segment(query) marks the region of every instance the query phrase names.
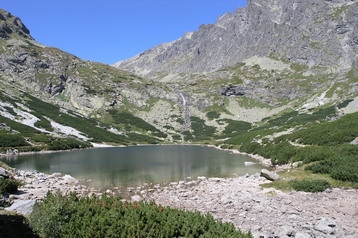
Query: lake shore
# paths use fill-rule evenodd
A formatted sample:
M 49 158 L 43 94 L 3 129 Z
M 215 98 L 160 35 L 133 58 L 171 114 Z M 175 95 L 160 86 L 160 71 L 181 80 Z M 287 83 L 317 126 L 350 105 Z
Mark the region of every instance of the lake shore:
M 336 188 L 320 193 L 290 192 L 286 193 L 275 189 L 262 189 L 260 185 L 269 181 L 257 174 L 255 175 L 224 179 L 220 178 L 208 178 L 202 177 L 192 181 L 182 181 L 162 187 L 140 191 L 140 196 L 146 201 L 154 201 L 160 205 L 193 211 L 198 211 L 204 214 L 210 213 L 217 219 L 232 223 L 239 229 L 245 231 L 251 231 L 255 237 L 358 237 L 358 227 L 356 226 L 358 218 L 358 189 L 340 189 Z
M 262 189 L 259 185 L 271 182 L 257 174 L 228 178 L 211 178 L 199 177 L 192 180 L 174 182 L 167 185 L 158 185 L 147 187 L 136 188 L 128 192 L 127 198 L 133 201 L 154 201 L 158 204 L 165 206 L 211 214 L 217 219 L 233 223 L 239 230 L 250 231 L 257 237 L 358 237 L 358 229 L 355 224 L 358 219 L 358 189 L 340 189 L 336 188 L 320 193 L 289 192 L 285 193 L 274 189 Z M 12 169 L 15 178 L 22 181 L 26 184 L 19 188 L 19 193 L 11 196 L 14 201 L 13 206 L 7 209 L 27 215 L 35 201 L 43 199 L 48 192 L 59 191 L 63 193 L 76 192 L 82 196 L 101 195 L 105 193 L 113 195 L 113 191 L 109 190 L 104 192 L 85 186 L 77 179 L 70 176 L 57 173 L 49 175 L 36 172 L 30 172 Z M 270 160 L 256 155 L 249 155 L 260 163 L 270 167 Z M 248 154 L 233 150 L 229 150 L 233 153 Z M 207 145 L 197 145 L 203 146 L 218 147 Z

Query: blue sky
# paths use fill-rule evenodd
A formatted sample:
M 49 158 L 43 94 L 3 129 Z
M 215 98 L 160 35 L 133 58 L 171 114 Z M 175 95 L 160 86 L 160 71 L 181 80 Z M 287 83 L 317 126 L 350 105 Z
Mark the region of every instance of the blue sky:
M 246 5 L 246 0 L 126 0 L 105 0 L 101 1 L 91 0 L 9 0 L 1 2 L 0 7 L 21 18 L 30 31 L 32 36 L 39 42 L 48 46 L 56 47 L 73 54 L 83 59 L 110 64 L 133 56 L 159 44 L 177 39 L 187 32 L 194 31 L 202 24 L 214 23 L 218 17 L 227 12 L 232 12 L 236 9 Z

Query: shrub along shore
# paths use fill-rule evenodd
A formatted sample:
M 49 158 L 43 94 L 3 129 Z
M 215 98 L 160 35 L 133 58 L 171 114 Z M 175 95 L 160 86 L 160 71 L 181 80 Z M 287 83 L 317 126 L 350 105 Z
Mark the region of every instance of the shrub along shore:
M 51 232 L 56 228 L 57 237 L 65 237 L 72 232 L 77 237 L 85 234 L 95 237 L 115 237 L 114 234 L 124 234 L 128 236 L 149 237 L 173 237 L 173 230 L 180 234 L 190 234 L 187 232 L 198 232 L 193 234 L 200 234 L 209 226 L 215 227 L 211 233 L 207 233 L 208 237 L 219 237 L 218 233 L 214 232 L 232 231 L 233 227 L 225 222 L 231 223 L 237 229 L 247 232 L 251 231 L 254 237 L 266 236 L 303 235 L 303 237 L 325 237 L 329 235 L 338 237 L 357 236 L 358 232 L 354 222 L 358 217 L 358 201 L 354 198 L 358 197 L 358 189 L 329 189 L 321 193 L 314 193 L 290 191 L 285 192 L 264 186 L 276 183 L 263 178 L 258 174 L 225 179 L 219 178 L 207 178 L 201 177 L 191 181 L 182 181 L 152 188 L 131 191 L 128 195 L 134 199 L 134 203 L 130 203 L 117 197 L 112 197 L 111 191 L 107 191 L 107 195 L 79 184 L 78 180 L 67 175 L 56 174 L 50 175 L 34 172 L 26 172 L 17 170 L 15 177 L 26 184 L 19 188 L 21 193 L 13 197 L 18 203 L 21 199 L 46 201 L 35 206 L 36 212 L 30 215 L 30 223 L 38 233 L 42 234 L 46 237 L 51 237 L 47 228 L 51 226 Z M 226 233 L 228 237 L 250 237 L 250 233 Z M 268 165 L 271 161 L 260 156 L 252 156 L 263 164 Z M 137 223 L 125 222 L 121 224 L 120 219 L 134 219 Z M 62 195 L 73 191 L 82 196 Z M 168 219 L 174 223 L 163 224 L 162 219 Z M 288 168 L 283 166 L 275 168 L 281 171 L 286 168 L 286 174 Z M 139 204 L 136 211 L 132 211 L 133 204 Z M 119 208 L 112 208 L 109 204 L 117 204 Z M 180 212 L 175 209 L 190 211 L 195 213 Z M 52 190 L 53 194 L 46 197 L 47 192 Z M 136 233 L 141 229 L 149 233 Z M 76 228 L 78 223 L 83 225 L 81 229 Z M 56 193 L 58 188 L 62 188 L 62 193 Z M 213 219 L 220 222 L 214 226 Z M 50 223 L 44 223 L 45 216 Z M 182 222 L 181 218 L 192 222 Z M 165 209 L 166 215 L 162 213 L 161 209 Z M 159 230 L 166 233 L 155 233 Z M 287 180 L 283 175 L 281 180 Z M 153 225 L 152 220 L 158 221 Z M 143 204 L 149 201 L 149 205 Z M 195 227 L 189 226 L 195 223 Z M 117 220 L 114 224 L 112 219 Z M 236 153 L 241 152 L 231 150 Z M 119 226 L 122 230 L 117 230 Z

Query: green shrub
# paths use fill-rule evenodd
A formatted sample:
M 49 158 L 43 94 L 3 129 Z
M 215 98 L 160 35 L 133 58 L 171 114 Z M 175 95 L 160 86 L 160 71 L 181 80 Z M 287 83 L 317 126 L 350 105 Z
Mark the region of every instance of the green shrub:
M 227 124 L 224 131 L 223 132 L 223 136 L 226 137 L 232 137 L 239 134 L 243 134 L 247 132 L 247 131 L 251 129 L 251 123 L 246 122 L 242 121 L 237 121 L 229 119 L 223 119 L 218 122 L 226 122 Z
M 308 170 L 314 173 L 330 174 L 332 170 L 332 169 L 334 163 L 332 161 L 328 160 L 324 160 L 306 167 L 305 170 Z
M 14 147 L 25 146 L 29 145 L 23 138 L 21 135 L 17 134 L 0 134 L 0 147 Z
M 294 141 L 298 140 L 300 143 L 310 145 L 338 145 L 344 143 L 348 143 L 358 137 L 358 128 L 357 124 L 358 118 L 358 113 L 354 113 L 345 116 L 335 121 L 329 122 L 324 122 L 319 124 L 313 125 L 306 129 L 297 132 L 291 135 L 286 136 L 287 139 Z
M 42 128 L 48 131 L 54 131 L 54 128 L 52 126 L 50 121 L 43 117 L 41 117 L 40 120 L 36 121 L 34 124 L 34 126 Z
M 22 184 L 21 182 L 13 179 L 0 179 L 0 194 L 7 193 L 13 194 L 13 193 L 17 192 L 19 186 L 23 185 Z
M 36 204 L 29 218 L 29 222 L 32 228 L 42 237 L 140 237 L 238 237 L 247 238 L 252 237 L 250 233 L 243 233 L 235 228 L 232 224 L 215 221 L 211 215 L 202 215 L 198 212 L 190 212 L 159 206 L 153 203 L 134 203 L 122 202 L 120 198 L 103 196 L 104 197 L 79 198 L 73 193 L 66 196 L 58 194 L 48 194 L 44 201 Z
M 193 135 L 196 141 L 204 140 L 209 139 L 214 136 L 216 129 L 215 127 L 210 126 L 206 125 L 204 120 L 200 118 L 196 117 L 192 116 L 194 117 L 191 117 L 191 128 L 193 131 L 192 135 Z
M 22 124 L 15 121 L 10 120 L 9 118 L 4 117 L 0 115 L 0 122 L 3 123 L 4 123 L 13 130 L 17 131 L 23 134 L 23 135 L 32 134 L 40 133 L 41 132 L 29 126 L 25 125 Z
M 332 163 L 332 167 L 330 173 L 331 177 L 337 180 L 353 182 L 358 182 L 358 157 L 356 156 L 354 157 L 342 157 L 338 159 Z
M 110 109 L 112 110 L 108 110 L 109 114 L 111 114 L 112 118 L 114 119 L 114 123 L 120 124 L 124 124 L 133 126 L 141 129 L 145 131 L 158 132 L 160 132 L 157 128 L 152 125 L 148 123 L 142 119 L 131 114 L 126 112 L 120 112 L 116 110 Z
M 311 192 L 313 192 L 312 193 L 325 191 L 327 189 L 331 187 L 330 183 L 328 181 L 320 179 L 315 179 L 311 180 L 294 180 L 290 181 L 290 184 L 293 188 L 294 189 L 298 191 Z
M 220 117 L 220 113 L 219 113 L 215 111 L 208 111 L 210 112 L 206 112 L 208 113 L 206 114 L 209 119 L 211 120 L 216 119 Z
M 343 102 L 337 105 L 337 108 L 340 109 L 347 107 L 349 103 L 353 101 L 353 99 L 350 99 L 346 100 Z
M 69 150 L 73 149 L 88 148 L 93 146 L 87 143 L 83 142 L 82 142 L 72 138 L 61 138 L 63 139 L 58 139 L 54 140 L 49 143 L 49 150 Z

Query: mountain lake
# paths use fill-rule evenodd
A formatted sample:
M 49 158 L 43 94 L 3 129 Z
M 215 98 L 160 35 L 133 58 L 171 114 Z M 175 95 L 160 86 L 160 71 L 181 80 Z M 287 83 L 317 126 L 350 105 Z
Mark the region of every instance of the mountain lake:
M 183 180 L 195 179 L 199 176 L 212 177 L 222 177 L 220 178 L 256 173 L 262 170 L 264 167 L 249 156 L 233 153 L 206 146 L 184 145 L 149 145 L 145 146 L 111 147 L 69 151 L 65 152 L 43 153 L 30 154 L 10 157 L 0 159 L 11 167 L 27 171 L 37 171 L 50 174 L 57 172 L 64 174 L 68 174 L 76 178 L 86 182 L 87 185 L 100 189 L 118 187 L 122 189 L 150 184 L 154 185 Z M 245 162 L 251 162 L 256 163 L 249 166 L 245 166 Z

